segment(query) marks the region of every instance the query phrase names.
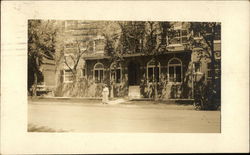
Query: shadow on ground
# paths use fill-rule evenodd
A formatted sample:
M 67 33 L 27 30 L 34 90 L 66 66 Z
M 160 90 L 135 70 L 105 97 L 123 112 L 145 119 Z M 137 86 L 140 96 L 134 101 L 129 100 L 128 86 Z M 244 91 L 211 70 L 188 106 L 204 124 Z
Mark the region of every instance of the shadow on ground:
M 48 127 L 46 126 L 39 126 L 32 124 L 28 124 L 28 132 L 68 132 L 64 130 L 63 130 L 59 129 L 61 130 L 56 130 Z

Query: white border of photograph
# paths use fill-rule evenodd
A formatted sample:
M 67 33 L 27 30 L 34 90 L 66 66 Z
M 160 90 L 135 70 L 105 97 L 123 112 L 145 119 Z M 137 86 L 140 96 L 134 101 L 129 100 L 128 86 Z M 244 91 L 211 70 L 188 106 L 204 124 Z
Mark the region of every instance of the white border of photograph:
M 171 153 L 176 152 L 180 153 L 217 152 L 249 152 L 249 146 L 249 56 L 249 1 L 237 1 L 233 2 L 229 1 L 199 1 L 195 2 L 189 1 L 153 1 L 149 2 L 143 1 L 110 1 L 106 2 L 102 1 L 74 1 L 49 1 L 27 1 L 23 2 L 11 1 L 3 1 L 1 4 L 1 154 L 32 154 L 37 153 L 41 154 L 70 153 Z M 166 21 L 216 21 L 222 23 L 222 102 L 221 112 L 222 116 L 221 122 L 222 128 L 221 133 L 192 134 L 186 133 L 27 133 L 27 112 L 28 108 L 27 101 L 27 19 L 59 19 L 64 20 L 68 19 L 85 20 L 143 20 Z

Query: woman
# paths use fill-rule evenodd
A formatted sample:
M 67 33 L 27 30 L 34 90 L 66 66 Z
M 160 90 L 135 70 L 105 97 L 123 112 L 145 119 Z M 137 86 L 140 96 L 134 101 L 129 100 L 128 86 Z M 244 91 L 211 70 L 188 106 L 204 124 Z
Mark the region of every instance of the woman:
M 108 88 L 106 84 L 105 83 L 102 93 L 102 102 L 103 104 L 107 104 L 108 102 L 109 89 Z

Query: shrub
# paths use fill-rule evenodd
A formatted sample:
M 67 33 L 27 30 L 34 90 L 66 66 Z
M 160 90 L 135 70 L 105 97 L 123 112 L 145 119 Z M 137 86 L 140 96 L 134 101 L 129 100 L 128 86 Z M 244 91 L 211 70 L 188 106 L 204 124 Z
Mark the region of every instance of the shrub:
M 210 83 L 198 82 L 199 83 L 195 83 L 194 100 L 194 106 L 195 106 L 197 110 L 216 110 L 220 108 L 221 102 L 220 87 L 220 83 L 216 83 L 215 85 L 211 85 Z

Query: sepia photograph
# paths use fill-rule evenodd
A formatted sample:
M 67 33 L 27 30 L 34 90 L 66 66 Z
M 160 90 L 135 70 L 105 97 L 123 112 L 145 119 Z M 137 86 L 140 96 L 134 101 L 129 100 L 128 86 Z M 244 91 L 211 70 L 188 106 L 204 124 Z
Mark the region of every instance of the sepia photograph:
M 249 1 L 121 1 L 5 1 L 1 3 L 1 82 L 0 135 L 1 139 L 0 148 L 0 154 L 96 154 L 179 153 L 232 153 L 249 152 L 249 10 Z
M 111 21 L 79 20 L 41 20 L 29 19 L 28 24 L 28 89 L 28 132 L 144 132 L 167 133 L 220 133 L 221 125 L 220 107 L 221 103 L 221 23 L 215 22 L 149 21 Z

